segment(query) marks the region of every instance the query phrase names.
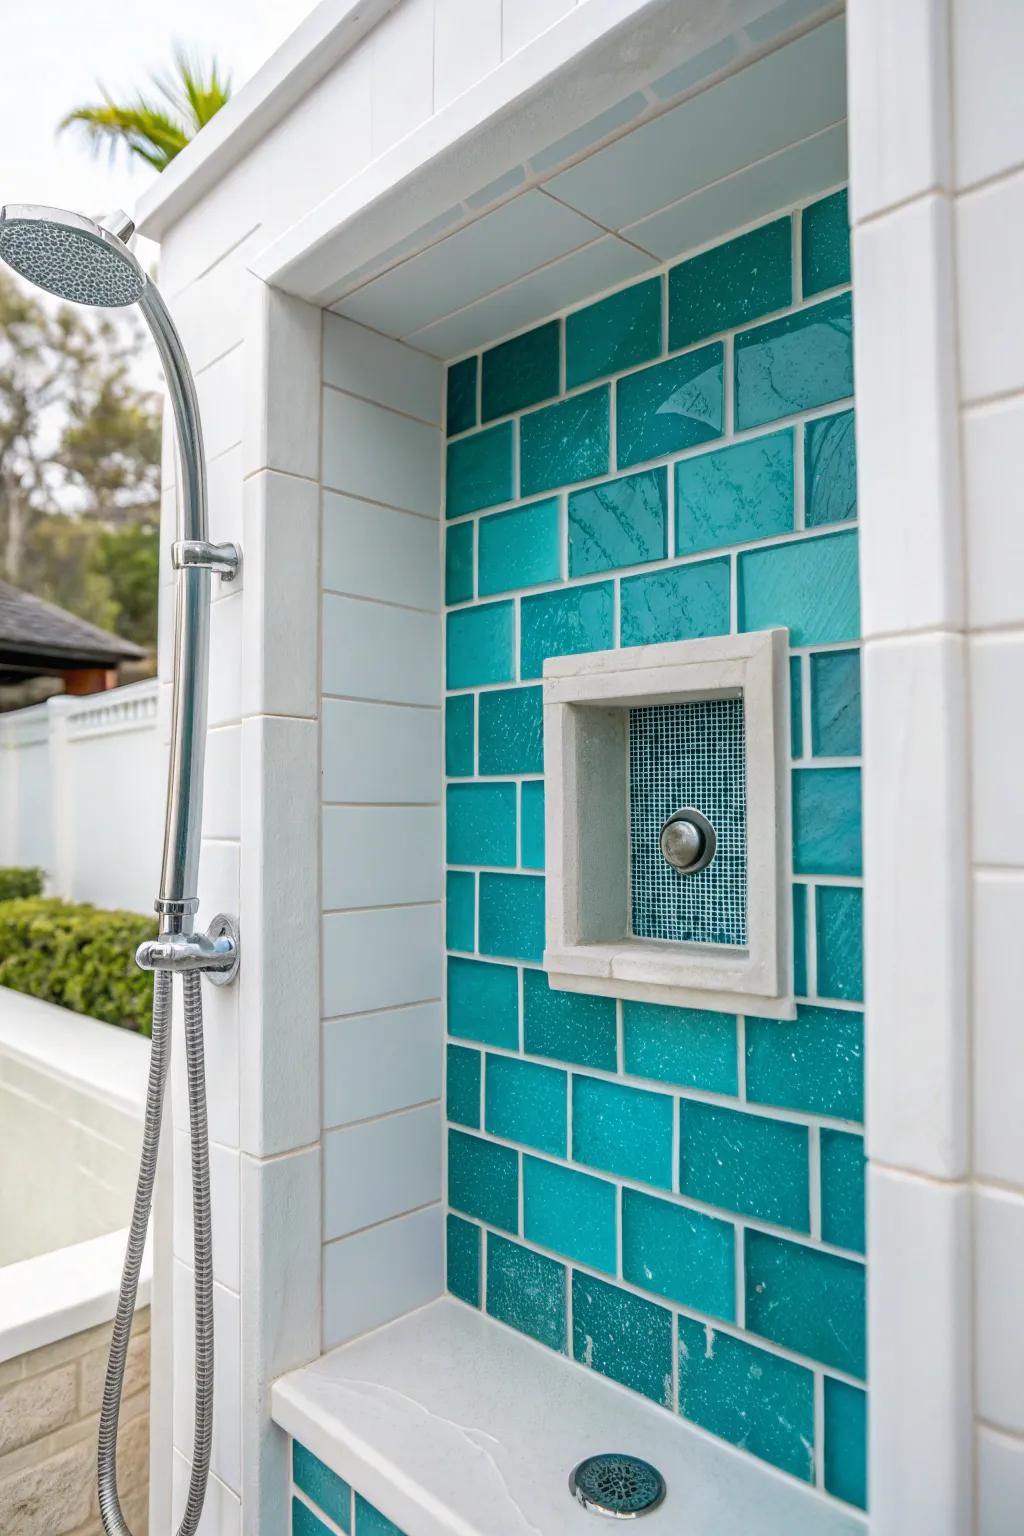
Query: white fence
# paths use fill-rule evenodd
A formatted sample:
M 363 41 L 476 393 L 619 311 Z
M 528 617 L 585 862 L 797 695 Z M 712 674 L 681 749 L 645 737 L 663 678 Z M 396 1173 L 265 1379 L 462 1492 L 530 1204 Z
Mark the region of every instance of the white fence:
M 158 684 L 154 679 L 88 697 L 58 696 L 41 705 L 0 716 L 0 866 L 38 866 L 46 871 L 48 892 L 68 899 L 150 913 L 158 881 L 167 762 L 159 741 L 157 714 Z

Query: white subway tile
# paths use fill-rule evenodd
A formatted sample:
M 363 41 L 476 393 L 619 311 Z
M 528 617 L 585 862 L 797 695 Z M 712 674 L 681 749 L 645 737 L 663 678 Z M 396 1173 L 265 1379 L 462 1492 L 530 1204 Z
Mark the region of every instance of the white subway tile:
M 373 602 L 328 594 L 323 598 L 322 657 L 322 685 L 325 693 L 383 702 L 423 705 L 439 704 L 441 688 L 440 665 L 440 627 L 436 615 Z
M 1020 1286 L 1024 1267 L 1024 1194 L 983 1186 L 975 1189 L 975 1272 L 976 1412 L 979 1417 L 1005 1430 L 1024 1435 L 1024 1330 L 1021 1326 Z
M 243 458 L 241 445 L 239 444 L 211 462 L 208 468 L 208 492 L 210 537 L 215 542 L 233 542 L 241 546 L 243 542 L 243 519 L 242 510 L 243 488 Z M 212 595 L 215 600 L 241 589 L 244 573 L 244 565 L 232 583 L 225 583 L 219 576 L 212 577 Z
M 238 721 L 241 715 L 242 626 L 243 594 L 239 592 L 212 604 L 210 614 L 210 659 L 208 722 L 211 727 Z
M 239 880 L 240 848 L 236 842 L 204 841 L 201 848 L 198 885 L 199 907 L 197 923 L 200 928 L 206 928 L 217 913 L 237 914 L 239 909 L 240 884 Z
M 246 480 L 244 509 L 247 594 L 244 606 L 242 707 L 245 715 L 263 714 L 315 716 L 318 699 L 317 636 L 319 491 L 312 481 L 274 472 L 262 472 Z
M 1024 170 L 1007 179 L 959 197 L 956 218 L 959 319 L 960 387 L 965 402 L 1024 388 L 1024 285 L 1020 280 L 1019 250 L 1024 242 Z
M 324 800 L 369 803 L 436 803 L 441 796 L 441 710 L 325 699 L 322 705 L 322 796 Z
M 443 1211 L 433 1206 L 326 1245 L 323 1250 L 323 1348 L 327 1350 L 433 1300 L 443 1292 Z
M 196 1536 L 241 1536 L 241 1504 L 238 1496 L 212 1474 L 209 1479 L 201 1517 L 197 1527 Z M 187 1500 L 191 1469 L 191 1452 L 187 1456 L 175 1448 L 173 1452 L 172 1482 L 172 1527 L 177 1530 L 183 1517 Z
M 1021 1007 L 1024 991 L 1024 872 L 975 874 L 973 923 L 974 947 L 974 1024 L 973 1063 L 975 1171 L 979 1177 L 1024 1186 L 1024 1109 L 1020 1073 L 1021 1045 Z
M 369 1118 L 437 1098 L 441 1091 L 442 1032 L 440 1003 L 428 1003 L 390 1011 L 326 1021 L 322 1032 L 323 1124 L 329 1127 Z
M 327 384 L 435 425 L 440 425 L 444 370 L 436 359 L 329 311 L 324 313 L 323 375 Z
M 977 1536 L 1019 1536 L 1021 1511 L 1024 1507 L 1024 1440 L 1013 1438 L 984 1426 L 979 1426 L 976 1435 L 978 1517 Z
M 226 255 L 169 300 L 168 305 L 194 370 L 202 370 L 244 338 L 250 292 L 258 282 L 247 269 L 247 264 L 267 237 L 257 229 L 250 233 Z
M 240 1408 L 241 1404 L 240 1339 L 240 1308 L 238 1296 L 215 1281 L 213 1289 L 213 1316 L 216 1344 L 214 1358 L 213 1429 L 211 1471 L 236 1495 L 241 1490 Z M 190 1457 L 192 1449 L 195 1401 L 194 1316 L 194 1274 L 189 1266 L 176 1259 L 174 1263 L 174 1396 L 173 1431 L 175 1447 Z
M 330 389 L 323 391 L 323 483 L 330 488 L 431 517 L 438 516 L 440 496 L 440 436 L 437 428 L 349 395 Z
M 975 863 L 1024 867 L 1024 797 L 1021 793 L 1020 765 L 1024 758 L 1024 713 L 1019 706 L 1024 693 L 1024 634 L 997 634 L 970 639 L 970 656 L 973 854 Z
M 441 892 L 441 815 L 439 807 L 357 807 L 326 807 L 323 813 L 321 898 L 324 909 L 377 906 L 440 900 Z
M 323 1004 L 324 1016 L 356 1013 L 437 998 L 441 991 L 441 926 L 439 905 L 377 909 L 327 915 L 322 922 Z
M 214 1278 L 236 1293 L 239 1288 L 240 1258 L 240 1221 L 239 1152 L 211 1142 L 209 1151 Z M 191 1264 L 193 1253 L 191 1162 L 190 1137 L 183 1128 L 173 1132 L 174 1160 L 174 1254 L 187 1264 Z
M 956 170 L 958 186 L 966 186 L 1006 171 L 1024 162 L 1024 114 L 1021 110 L 1021 61 L 1024 56 L 1024 11 L 1017 0 L 952 0 L 953 38 L 953 72 Z
M 439 1200 L 441 1193 L 441 1120 L 439 1104 L 433 1103 L 325 1134 L 323 1145 L 324 1173 L 324 1240 L 329 1241 Z
M 211 461 L 243 440 L 243 382 L 247 375 L 245 344 L 239 344 L 197 374 L 196 382 L 206 458 Z M 250 368 L 254 360 L 250 354 L 248 361 Z
M 245 429 L 243 441 L 245 475 L 268 468 L 316 480 L 319 472 L 319 435 L 321 382 L 322 311 L 316 306 L 261 284 L 250 308 L 245 379 Z
M 330 492 L 323 493 L 323 537 L 322 586 L 331 591 L 436 611 L 440 600 L 440 535 L 436 521 Z
M 1024 401 L 1019 398 L 964 412 L 962 436 L 964 463 L 968 612 L 969 627 L 977 629 L 1024 622 L 1024 518 L 1020 514 L 1017 497 L 1007 490 L 1024 484 Z
M 434 110 L 438 111 L 501 63 L 502 0 L 475 0 L 471 6 L 466 6 L 463 0 L 435 0 L 434 61 Z
M 578 0 L 502 0 L 502 57 L 507 58 L 522 48 L 574 8 Z
M 239 986 L 203 988 L 204 1044 L 208 1128 L 211 1141 L 234 1149 L 239 1143 Z M 171 1078 L 173 1125 L 181 1130 L 188 1126 L 187 1090 L 180 988 L 176 988 L 172 1031 Z
M 407 0 L 377 25 L 371 37 L 371 93 L 372 154 L 375 158 L 427 119 L 433 111 L 433 34 L 434 0 Z
M 237 839 L 240 835 L 240 814 L 239 810 L 240 780 L 241 724 L 233 724 L 212 729 L 207 733 L 203 801 L 203 834 L 206 839 Z

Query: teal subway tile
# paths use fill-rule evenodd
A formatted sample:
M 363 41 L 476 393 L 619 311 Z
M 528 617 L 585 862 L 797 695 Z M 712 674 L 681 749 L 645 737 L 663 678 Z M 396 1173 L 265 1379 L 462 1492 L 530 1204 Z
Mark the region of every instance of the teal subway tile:
M 479 518 L 478 588 L 481 597 L 559 580 L 561 568 L 558 498 L 552 497 L 509 510 Z
M 867 1394 L 851 1384 L 826 1376 L 824 1382 L 824 1481 L 826 1490 L 835 1497 L 863 1509 L 867 1509 Z
M 484 954 L 539 963 L 543 960 L 545 929 L 545 882 L 542 876 L 481 873 L 479 903 L 479 950 Z
M 445 532 L 445 604 L 458 604 L 474 597 L 474 521 L 467 521 L 449 526 Z
M 793 983 L 795 996 L 806 997 L 808 982 L 807 959 L 808 955 L 807 942 L 807 886 L 796 881 L 792 888 L 792 899 L 794 954 Z
M 790 305 L 793 297 L 791 220 L 787 216 L 693 256 L 669 271 L 669 348 L 675 350 Z
M 620 629 L 622 646 L 640 645 L 670 640 L 699 638 L 728 632 L 730 627 L 730 568 L 728 558 L 722 558 L 666 568 L 653 573 L 623 579 L 620 589 Z
M 820 1135 L 821 1192 L 821 1235 L 826 1242 L 858 1252 L 864 1252 L 866 1234 L 865 1211 L 865 1183 L 866 1167 L 863 1137 L 831 1129 L 821 1128 Z
M 528 1145 L 542 1151 L 565 1157 L 567 1149 L 567 1117 L 568 1079 L 565 1071 L 512 1057 L 490 1054 L 487 1058 L 485 1094 L 485 1124 L 489 1134 Z
M 566 1328 L 567 1315 L 566 1294 L 566 1270 L 564 1265 L 519 1244 L 489 1233 L 487 1237 L 487 1314 L 563 1354 L 567 1351 Z
M 858 876 L 862 873 L 860 769 L 844 768 L 795 769 L 792 774 L 793 828 L 794 849 L 793 867 L 796 874 Z
M 446 517 L 455 517 L 512 499 L 514 495 L 513 423 L 507 422 L 448 442 L 446 458 Z
M 481 1245 L 481 1229 L 474 1224 L 449 1213 L 446 1224 L 446 1252 L 447 1290 L 453 1295 L 470 1305 L 479 1307 L 481 1300 L 481 1280 L 480 1267 Z
M 865 1265 L 749 1228 L 745 1236 L 746 1320 L 748 1330 L 807 1357 L 859 1377 L 865 1375 L 866 1347 Z
M 478 357 L 472 356 L 448 367 L 446 381 L 446 430 L 449 437 L 462 432 L 477 424 L 477 391 Z
M 514 604 L 510 602 L 497 602 L 449 611 L 446 621 L 446 680 L 448 689 L 461 689 L 478 685 L 512 681 L 514 674 Z
M 832 535 L 792 541 L 739 554 L 738 566 L 739 629 L 751 631 L 778 626 L 788 627 L 792 645 L 829 644 L 858 639 L 860 621 L 856 531 L 848 531 Z
M 608 386 L 601 386 L 524 415 L 520 420 L 520 494 L 527 496 L 605 474 L 609 469 L 610 405 Z
M 480 1128 L 480 1116 L 481 1055 L 479 1051 L 460 1046 L 449 1044 L 446 1051 L 446 1113 L 449 1120 L 471 1128 Z
M 523 598 L 521 604 L 521 675 L 524 679 L 542 677 L 543 661 L 551 656 L 567 655 L 612 648 L 613 642 L 613 586 L 609 581 L 568 587 Z
M 819 996 L 861 1002 L 864 995 L 863 968 L 863 946 L 862 891 L 855 887 L 818 886 L 816 893 L 816 932 L 817 988 Z
M 447 1026 L 449 1034 L 458 1038 L 514 1050 L 518 1048 L 519 1038 L 518 974 L 515 967 L 449 956 L 447 964 Z
M 465 871 L 447 871 L 446 876 L 446 944 L 449 949 L 473 952 L 475 946 L 476 897 L 475 874 Z
M 523 977 L 524 1049 L 529 1054 L 615 1072 L 617 1059 L 616 1024 L 616 1007 L 614 999 L 551 989 L 544 971 L 526 969 Z
M 807 422 L 804 431 L 804 475 L 805 523 L 808 528 L 853 520 L 857 514 L 857 484 L 854 412 L 850 410 Z
M 571 389 L 609 374 L 620 372 L 656 357 L 661 350 L 661 328 L 662 281 L 657 277 L 633 285 L 572 313 L 566 318 L 566 385 Z
M 630 1074 L 721 1094 L 736 1094 L 738 1090 L 737 1057 L 737 1021 L 735 1015 L 626 1000 L 623 1004 L 624 1045 L 624 1070 Z
M 622 1198 L 622 1273 L 625 1280 L 677 1303 L 728 1320 L 735 1319 L 735 1230 L 732 1223 L 625 1187 Z
M 610 1172 L 665 1188 L 672 1188 L 673 1103 L 670 1096 L 583 1075 L 574 1075 L 572 1087 L 572 1155 L 576 1161 Z
M 497 866 L 514 866 L 516 862 L 516 788 L 515 783 L 449 784 L 446 795 L 446 832 L 448 861 L 453 864 L 481 864 Z
M 614 1184 L 569 1167 L 526 1155 L 523 1160 L 524 1235 L 529 1240 L 591 1267 L 613 1275 L 616 1270 L 617 1191 Z
M 787 533 L 794 527 L 793 429 L 786 429 L 679 461 L 675 466 L 676 512 L 676 553 L 682 555 Z
M 801 259 L 803 296 L 807 298 L 828 289 L 850 283 L 851 278 L 850 239 L 847 190 L 844 188 L 806 207 L 801 214 Z
M 355 1498 L 356 1520 L 355 1536 L 404 1536 L 403 1532 L 374 1506 L 357 1493 Z
M 482 418 L 485 422 L 538 403 L 559 393 L 560 365 L 560 321 L 553 320 L 486 350 L 482 358 Z
M 578 1361 L 669 1408 L 673 1407 L 672 1312 L 620 1288 L 574 1270 L 572 1276 L 573 1320 L 573 1356 Z
M 859 756 L 861 751 L 861 708 L 860 655 L 858 650 L 818 653 L 811 656 L 811 729 L 813 754 L 817 756 Z
M 723 348 L 720 342 L 628 374 L 616 381 L 617 467 L 621 469 L 643 461 L 686 449 L 720 436 L 723 430 Z
M 841 1010 L 799 1005 L 795 1021 L 770 1020 L 749 1016 L 746 1022 L 746 1080 L 748 1101 L 858 1121 L 863 1117 L 863 1015 L 857 1010 Z
M 667 469 L 663 467 L 627 475 L 571 493 L 568 498 L 569 576 L 576 577 L 665 558 L 667 551 Z
M 318 1519 L 309 1506 L 293 1495 L 292 1502 L 292 1536 L 334 1536 L 324 1522 Z
M 803 752 L 803 723 L 802 712 L 803 706 L 802 661 L 801 656 L 792 656 L 790 660 L 790 713 L 791 735 L 791 754 L 794 759 L 801 757 Z
M 292 1450 L 292 1476 L 294 1484 L 345 1532 L 350 1530 L 351 1496 L 351 1486 L 328 1467 L 299 1442 L 293 1439 Z
M 521 846 L 520 861 L 525 868 L 543 869 L 545 864 L 544 822 L 545 814 L 543 781 L 532 781 L 521 784 Z
M 683 1417 L 805 1482 L 814 1480 L 814 1388 L 811 1370 L 688 1317 L 678 1317 L 679 1340 L 679 1412 Z
M 853 394 L 852 308 L 849 292 L 738 334 L 734 340 L 735 414 L 737 430 L 745 430 L 791 414 L 835 402 Z
M 702 1202 L 804 1232 L 810 1230 L 809 1140 L 806 1126 L 684 1098 L 680 1106 L 680 1192 Z
M 487 690 L 481 693 L 479 705 L 479 771 L 481 775 L 543 773 L 543 732 L 542 687 L 536 686 L 527 688 Z
M 448 1129 L 448 1203 L 458 1211 L 513 1233 L 518 1230 L 519 1180 L 519 1153 L 502 1145 L 458 1130 Z
M 475 770 L 475 697 L 471 694 L 452 697 L 446 700 L 444 724 L 445 744 L 445 771 L 448 776 L 472 776 Z

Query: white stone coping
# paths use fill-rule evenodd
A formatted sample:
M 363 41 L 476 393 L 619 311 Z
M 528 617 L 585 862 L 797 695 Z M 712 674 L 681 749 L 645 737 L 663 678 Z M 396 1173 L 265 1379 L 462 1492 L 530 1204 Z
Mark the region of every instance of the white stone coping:
M 27 995 L 0 987 L 0 1053 L 15 1056 L 53 1077 L 98 1098 L 124 1112 L 141 1118 L 144 1108 L 149 1061 L 149 1041 L 137 1033 L 90 1018 Z
M 593 1536 L 598 1524 L 568 1494 L 568 1473 L 582 1457 L 605 1451 L 633 1452 L 658 1466 L 667 1480 L 668 1498 L 643 1521 L 644 1536 L 817 1536 L 866 1536 L 862 1518 L 615 1384 L 456 1301 L 442 1298 L 277 1380 L 272 1389 L 272 1418 L 403 1528 L 416 1536 Z

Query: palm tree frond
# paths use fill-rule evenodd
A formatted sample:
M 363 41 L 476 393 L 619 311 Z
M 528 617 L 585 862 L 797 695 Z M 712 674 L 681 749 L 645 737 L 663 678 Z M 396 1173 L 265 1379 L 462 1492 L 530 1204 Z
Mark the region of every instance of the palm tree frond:
M 207 67 L 191 59 L 182 47 L 175 49 L 173 73 L 166 76 L 154 75 L 153 82 L 159 97 L 153 99 L 140 92 L 134 100 L 120 105 L 102 85 L 98 86 L 103 102 L 78 106 L 68 112 L 58 126 L 58 132 L 74 127 L 81 131 L 95 152 L 106 146 L 113 157 L 120 146 L 161 172 L 230 98 L 230 77 L 220 75 L 215 58 Z

